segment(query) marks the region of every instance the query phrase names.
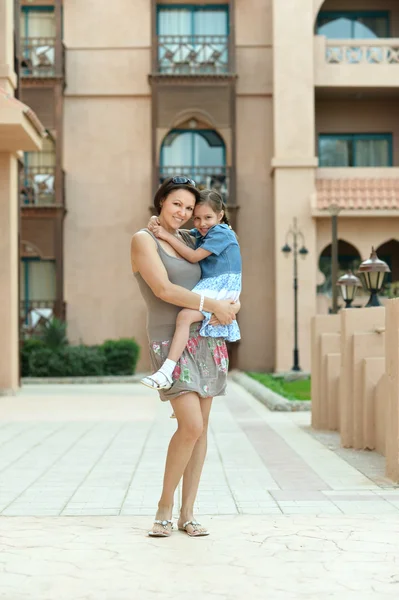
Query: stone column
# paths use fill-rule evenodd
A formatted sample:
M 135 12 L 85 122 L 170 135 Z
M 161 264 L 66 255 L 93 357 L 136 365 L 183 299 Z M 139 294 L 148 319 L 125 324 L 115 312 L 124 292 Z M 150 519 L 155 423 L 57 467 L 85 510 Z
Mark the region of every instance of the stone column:
M 298 264 L 298 280 L 299 284 L 298 307 L 300 364 L 302 368 L 308 370 L 310 366 L 310 319 L 316 312 L 316 277 L 317 267 L 315 223 L 311 216 L 311 198 L 315 190 L 315 169 L 317 165 L 315 154 L 315 122 L 313 62 L 314 58 L 313 39 L 313 4 L 311 0 L 273 0 L 273 61 L 274 81 L 273 90 L 274 112 L 274 157 L 272 163 L 274 175 L 275 251 L 276 347 L 275 367 L 278 372 L 291 369 L 292 361 L 294 316 L 293 301 L 293 279 L 291 258 L 289 264 L 280 250 L 285 242 L 286 232 L 292 223 L 293 217 L 297 217 L 299 227 L 304 234 L 309 255 Z
M 14 28 L 13 17 L 14 13 L 13 0 L 3 0 L 0 4 L 0 87 L 12 95 L 14 95 L 14 90 L 16 87 L 16 77 L 14 71 L 14 39 L 13 34 Z
M 1 300 L 0 321 L 0 392 L 16 390 L 19 384 L 18 336 L 18 308 L 19 304 L 18 297 L 18 206 L 16 201 L 17 195 L 17 160 L 11 153 L 0 153 L 0 296 Z

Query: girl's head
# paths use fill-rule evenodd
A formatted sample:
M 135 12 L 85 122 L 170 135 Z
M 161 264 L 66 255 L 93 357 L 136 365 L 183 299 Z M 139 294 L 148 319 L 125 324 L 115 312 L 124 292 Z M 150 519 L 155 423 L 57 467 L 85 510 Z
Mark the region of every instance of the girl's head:
M 226 206 L 221 196 L 217 191 L 209 189 L 200 190 L 199 199 L 195 205 L 193 220 L 194 222 L 194 226 L 198 229 L 202 236 L 206 235 L 207 231 L 212 227 L 220 223 L 226 223 L 230 228 L 230 223 L 228 218 Z
M 199 201 L 200 195 L 194 181 L 186 177 L 178 176 L 166 179 L 159 188 L 156 193 L 154 199 L 154 206 L 158 215 L 161 217 L 164 226 L 173 229 L 177 229 L 183 226 L 192 216 L 196 202 Z

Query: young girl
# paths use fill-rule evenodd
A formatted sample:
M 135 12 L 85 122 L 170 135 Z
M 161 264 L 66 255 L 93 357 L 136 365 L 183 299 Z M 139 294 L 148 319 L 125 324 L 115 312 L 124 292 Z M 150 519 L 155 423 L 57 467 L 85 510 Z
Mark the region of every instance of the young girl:
M 173 384 L 173 372 L 189 339 L 190 326 L 196 322 L 202 321 L 199 334 L 205 337 L 224 338 L 231 343 L 240 339 L 240 332 L 236 320 L 230 325 L 210 325 L 211 314 L 202 310 L 205 297 L 221 300 L 228 299 L 237 302 L 241 291 L 241 272 L 242 268 L 240 250 L 236 235 L 231 229 L 223 200 L 219 193 L 214 190 L 202 190 L 195 206 L 193 219 L 195 228 L 189 232 L 195 237 L 195 249 L 190 248 L 176 236 L 165 231 L 157 222 L 157 217 L 152 217 L 151 230 L 158 238 L 166 241 L 184 258 L 192 263 L 200 262 L 202 278 L 192 291 L 200 294 L 199 311 L 184 308 L 179 312 L 176 323 L 176 329 L 167 359 L 156 373 L 141 380 L 143 384 L 154 389 L 170 389 Z M 223 356 L 220 360 L 227 361 Z

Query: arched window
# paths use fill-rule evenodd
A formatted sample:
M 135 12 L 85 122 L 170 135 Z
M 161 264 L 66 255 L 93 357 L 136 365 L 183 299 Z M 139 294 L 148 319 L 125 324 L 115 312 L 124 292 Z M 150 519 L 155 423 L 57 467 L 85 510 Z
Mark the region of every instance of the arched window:
M 199 187 L 212 187 L 218 189 L 226 196 L 228 189 L 228 174 L 226 166 L 225 145 L 223 140 L 216 131 L 208 129 L 198 129 L 194 131 L 187 129 L 174 129 L 167 134 L 161 147 L 160 174 L 161 183 L 167 177 L 175 175 L 185 175 L 194 179 Z
M 338 277 L 346 273 L 350 269 L 356 271 L 361 261 L 361 256 L 357 249 L 351 244 L 343 240 L 338 240 L 338 258 L 339 270 Z M 324 248 L 324 249 L 320 255 L 319 262 L 319 270 L 324 275 L 325 279 L 323 283 L 317 287 L 317 293 L 322 294 L 331 295 L 333 282 L 332 283 L 331 262 L 331 244 L 330 244 Z
M 376 250 L 377 254 L 379 258 L 387 263 L 391 270 L 391 272 L 386 274 L 385 279 L 386 284 L 399 283 L 399 241 L 392 239 L 387 242 L 379 246 Z

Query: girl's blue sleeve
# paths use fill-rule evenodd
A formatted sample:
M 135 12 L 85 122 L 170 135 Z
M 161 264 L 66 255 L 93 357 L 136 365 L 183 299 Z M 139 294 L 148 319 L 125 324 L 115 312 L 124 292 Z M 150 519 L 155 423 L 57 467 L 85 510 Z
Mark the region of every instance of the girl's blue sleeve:
M 217 225 L 210 229 L 200 247 L 208 251 L 217 256 L 223 252 L 227 247 L 233 243 L 237 243 L 236 238 L 234 233 L 228 226 L 224 225 Z

